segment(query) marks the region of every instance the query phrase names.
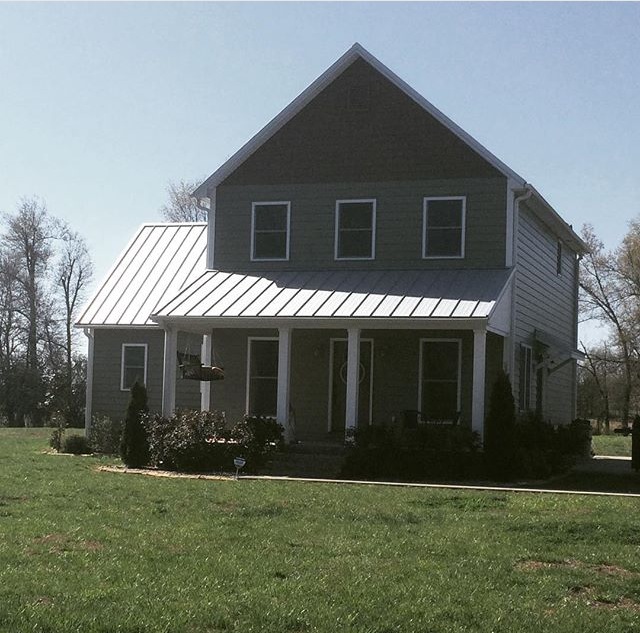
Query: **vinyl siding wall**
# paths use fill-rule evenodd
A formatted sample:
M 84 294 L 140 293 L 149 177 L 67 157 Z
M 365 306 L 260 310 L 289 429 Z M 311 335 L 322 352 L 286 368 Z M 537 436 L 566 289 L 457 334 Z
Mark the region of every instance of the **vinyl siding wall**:
M 533 346 L 535 329 L 540 330 L 558 340 L 566 350 L 574 350 L 576 346 L 577 323 L 576 304 L 576 254 L 564 244 L 562 250 L 562 272 L 559 276 L 556 271 L 557 237 L 528 210 L 525 205 L 521 205 L 517 227 L 517 263 L 515 304 L 516 318 L 515 337 L 514 390 L 517 398 L 519 381 L 519 343 Z M 575 361 L 546 377 L 543 392 L 543 418 L 555 424 L 570 422 L 575 415 Z M 532 387 L 531 402 L 534 409 L 537 395 L 536 374 L 535 368 L 532 373 Z
M 123 344 L 148 344 L 147 369 L 147 388 L 149 408 L 151 412 L 160 412 L 162 407 L 162 384 L 164 349 L 164 332 L 159 329 L 96 329 L 94 343 L 94 369 L 92 406 L 94 415 L 106 415 L 114 419 L 123 419 L 129 402 L 129 391 L 121 391 L 121 364 Z M 200 381 L 182 380 L 177 377 L 176 390 L 176 407 L 181 408 L 200 408 Z M 178 350 L 184 351 L 188 348 L 191 354 L 200 354 L 201 338 L 180 333 L 178 341 Z
M 498 268 L 505 265 L 506 199 L 506 180 L 502 178 L 429 180 L 406 182 L 391 182 L 291 185 L 221 186 L 217 189 L 215 219 L 215 268 L 238 272 L 256 272 L 272 270 L 360 269 Z M 461 259 L 422 259 L 423 212 L 423 198 L 430 196 L 466 196 L 465 258 Z M 375 261 L 335 261 L 334 254 L 336 200 L 376 198 Z M 250 262 L 252 202 L 287 201 L 291 201 L 290 260 L 285 262 Z

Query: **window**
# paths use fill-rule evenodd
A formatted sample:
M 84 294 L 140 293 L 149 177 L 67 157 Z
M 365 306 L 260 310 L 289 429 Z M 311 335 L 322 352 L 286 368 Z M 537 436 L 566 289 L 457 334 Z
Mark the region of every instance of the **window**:
M 428 197 L 423 200 L 423 258 L 464 258 L 466 197 Z
M 532 378 L 531 374 L 532 368 L 532 348 L 526 345 L 521 344 L 519 354 L 519 407 L 520 411 L 528 411 L 531 407 L 531 388 Z
M 343 200 L 336 203 L 335 259 L 354 259 L 359 260 L 374 259 L 375 251 L 376 200 Z
M 556 269 L 557 275 L 561 275 L 562 273 L 562 255 L 563 257 L 562 248 L 562 243 L 559 239 L 557 242 L 556 263 Z
M 422 339 L 420 353 L 420 397 L 419 408 L 424 419 L 436 421 L 453 422 L 457 419 L 460 408 L 460 379 L 461 357 L 461 341 L 457 339 Z
M 252 210 L 251 261 L 271 260 L 289 260 L 290 206 L 290 202 L 263 202 L 253 203 Z
M 277 408 L 278 339 L 250 338 L 248 354 L 248 374 L 247 413 L 251 415 L 276 417 Z
M 143 385 L 146 385 L 147 379 L 147 360 L 148 348 L 147 344 L 122 344 L 121 369 L 121 391 L 129 391 L 136 381 Z

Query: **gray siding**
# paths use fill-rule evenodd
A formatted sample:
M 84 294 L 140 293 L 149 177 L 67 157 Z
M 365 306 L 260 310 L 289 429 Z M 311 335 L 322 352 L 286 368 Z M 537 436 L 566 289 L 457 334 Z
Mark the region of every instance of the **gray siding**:
M 123 419 L 129 400 L 129 391 L 120 391 L 122 344 L 148 344 L 147 388 L 149 408 L 153 412 L 160 412 L 162 405 L 162 387 L 164 336 L 163 331 L 153 328 L 138 329 L 95 329 L 93 396 L 92 407 L 94 415 L 106 415 L 114 419 Z M 200 385 L 199 381 L 182 380 L 176 376 L 176 404 L 178 408 L 200 408 Z M 179 337 L 178 346 L 179 351 L 185 351 L 188 347 L 191 353 L 200 354 L 200 337 L 191 337 L 187 345 L 188 335 L 181 333 Z
M 215 220 L 215 268 L 237 272 L 255 272 L 271 270 L 299 270 L 361 268 L 374 269 L 501 268 L 505 264 L 506 203 L 506 182 L 504 178 L 462 179 L 313 185 L 220 186 L 217 190 Z M 423 200 L 425 196 L 466 196 L 465 258 L 422 260 Z M 375 198 L 377 202 L 375 261 L 335 261 L 334 254 L 336 199 Z M 250 262 L 252 201 L 291 201 L 290 258 L 288 262 Z
M 557 237 L 523 205 L 519 215 L 517 233 L 517 265 L 515 303 L 516 318 L 515 335 L 516 351 L 514 369 L 514 389 L 517 396 L 519 380 L 518 343 L 532 344 L 535 329 L 551 335 L 565 350 L 574 350 L 576 346 L 577 315 L 576 310 L 576 254 L 563 243 L 562 272 L 559 276 L 556 271 Z M 543 391 L 543 417 L 553 423 L 568 423 L 574 417 L 575 390 L 574 373 L 575 369 L 572 363 L 548 376 Z M 532 382 L 532 408 L 536 401 L 536 375 L 534 370 Z

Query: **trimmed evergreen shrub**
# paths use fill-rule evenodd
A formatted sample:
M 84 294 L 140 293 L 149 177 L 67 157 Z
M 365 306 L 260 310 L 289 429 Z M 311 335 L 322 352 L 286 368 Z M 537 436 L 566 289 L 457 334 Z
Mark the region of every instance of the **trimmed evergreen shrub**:
M 144 422 L 148 433 L 151 463 L 159 468 L 188 472 L 228 472 L 233 470 L 233 457 L 243 457 L 247 460 L 246 471 L 255 471 L 263 464 L 265 455 L 282 444 L 283 438 L 283 428 L 271 419 L 265 418 L 247 417 L 241 422 L 230 429 L 226 429 L 224 415 L 217 411 L 203 412 L 188 410 L 178 410 L 169 419 L 160 415 L 146 416 Z
M 138 468 L 146 466 L 149 460 L 149 450 L 146 430 L 141 417 L 148 413 L 147 396 L 146 388 L 136 381 L 131 388 L 130 399 L 125 418 L 120 449 L 121 458 L 127 467 Z
M 91 448 L 87 439 L 84 435 L 74 434 L 65 437 L 62 444 L 62 453 L 69 453 L 78 455 L 91 453 Z
M 508 480 L 515 475 L 517 466 L 516 457 L 516 424 L 515 405 L 509 376 L 501 370 L 492 388 L 489 403 L 488 414 L 485 420 L 484 437 L 484 449 L 485 467 L 487 475 L 494 479 L 501 480 Z

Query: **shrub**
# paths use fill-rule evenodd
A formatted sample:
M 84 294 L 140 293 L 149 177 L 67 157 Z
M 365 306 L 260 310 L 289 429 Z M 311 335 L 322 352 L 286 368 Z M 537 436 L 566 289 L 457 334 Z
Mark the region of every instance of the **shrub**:
M 123 422 L 119 420 L 114 420 L 107 416 L 93 416 L 91 425 L 91 429 L 89 439 L 92 450 L 91 452 L 109 455 L 114 455 L 119 453 L 123 431 Z
M 246 470 L 256 470 L 262 464 L 265 454 L 282 443 L 282 427 L 270 419 L 248 417 L 230 429 L 226 429 L 224 416 L 219 412 L 200 412 L 181 409 L 168 419 L 160 415 L 146 416 L 145 423 L 148 435 L 151 461 L 154 465 L 170 470 L 193 472 L 229 471 L 232 467 L 234 457 L 241 456 L 247 460 Z
M 484 442 L 485 467 L 488 475 L 496 480 L 507 480 L 514 476 L 516 469 L 516 428 L 515 405 L 510 381 L 508 375 L 501 370 L 492 388 L 489 403 L 488 414 L 485 421 Z
M 54 413 L 51 418 L 51 425 L 53 429 L 49 442 L 50 447 L 59 452 L 62 450 L 63 441 L 66 428 L 66 421 L 63 415 L 59 413 Z
M 120 451 L 121 458 L 127 467 L 139 468 L 147 465 L 149 458 L 149 450 L 146 430 L 141 419 L 143 415 L 148 413 L 146 388 L 136 381 L 131 388 L 130 399 L 125 418 Z
M 62 452 L 74 454 L 78 455 L 83 454 L 87 454 L 91 452 L 90 444 L 85 435 L 73 434 L 64 438 Z

